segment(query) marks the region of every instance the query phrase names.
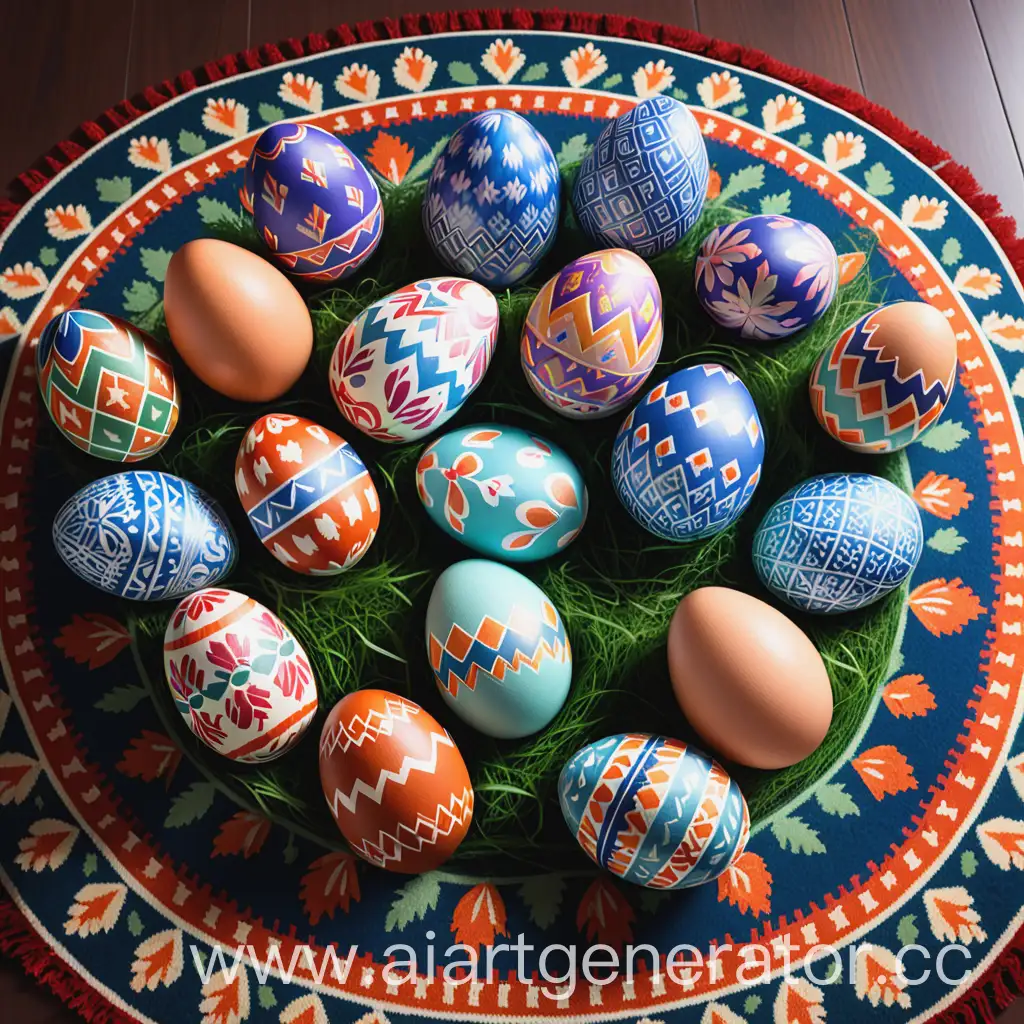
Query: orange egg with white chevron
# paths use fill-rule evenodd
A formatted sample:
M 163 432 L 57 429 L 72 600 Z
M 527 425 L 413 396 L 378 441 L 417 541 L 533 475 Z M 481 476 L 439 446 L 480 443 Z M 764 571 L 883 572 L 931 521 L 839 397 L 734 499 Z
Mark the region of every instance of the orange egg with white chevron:
M 319 761 L 322 790 L 339 829 L 356 854 L 370 863 L 398 873 L 420 873 L 438 868 L 457 850 L 468 830 L 473 816 L 474 794 L 466 765 L 450 734 L 419 705 L 400 695 L 377 689 L 363 689 L 343 697 L 327 716 L 321 735 Z

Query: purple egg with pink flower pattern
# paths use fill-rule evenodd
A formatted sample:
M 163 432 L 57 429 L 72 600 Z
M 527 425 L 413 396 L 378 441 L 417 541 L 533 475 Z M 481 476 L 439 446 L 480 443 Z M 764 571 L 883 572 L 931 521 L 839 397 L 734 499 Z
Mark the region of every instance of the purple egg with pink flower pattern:
M 832 243 L 817 226 L 782 215 L 755 215 L 731 224 L 714 228 L 705 238 L 696 262 L 696 291 L 703 308 L 719 326 L 753 342 L 783 339 L 816 322 L 828 308 L 836 293 L 839 275 L 838 258 Z

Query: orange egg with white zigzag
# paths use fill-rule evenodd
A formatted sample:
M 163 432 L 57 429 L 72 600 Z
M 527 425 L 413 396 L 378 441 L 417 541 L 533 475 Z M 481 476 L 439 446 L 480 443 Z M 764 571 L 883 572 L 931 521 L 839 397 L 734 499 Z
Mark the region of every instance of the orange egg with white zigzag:
M 383 690 L 365 689 L 347 695 L 335 705 L 324 724 L 321 736 L 319 764 L 323 791 L 337 826 L 356 854 L 372 864 L 398 873 L 415 874 L 438 868 L 455 852 L 469 829 L 473 813 L 474 795 L 465 761 L 448 732 L 419 705 L 403 697 Z

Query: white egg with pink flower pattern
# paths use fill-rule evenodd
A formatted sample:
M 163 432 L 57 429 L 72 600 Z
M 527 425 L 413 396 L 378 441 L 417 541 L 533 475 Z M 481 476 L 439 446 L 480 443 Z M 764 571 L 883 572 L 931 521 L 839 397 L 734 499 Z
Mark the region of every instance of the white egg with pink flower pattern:
M 191 731 L 211 749 L 236 762 L 255 763 L 276 759 L 296 744 L 314 718 L 318 704 L 316 682 L 306 654 L 288 628 L 272 612 L 250 597 L 228 589 L 206 588 L 186 597 L 175 607 L 164 637 L 164 671 L 174 702 Z

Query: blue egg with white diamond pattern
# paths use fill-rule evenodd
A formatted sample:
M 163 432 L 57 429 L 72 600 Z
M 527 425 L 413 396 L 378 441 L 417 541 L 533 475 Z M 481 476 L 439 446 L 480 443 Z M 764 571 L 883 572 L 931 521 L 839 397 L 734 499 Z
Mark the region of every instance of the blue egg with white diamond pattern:
M 360 159 L 332 133 L 311 125 L 278 122 L 265 129 L 256 141 L 243 175 L 242 204 L 251 211 L 255 228 L 267 245 L 276 264 L 294 279 L 318 282 L 339 281 L 351 275 L 376 249 L 383 231 L 382 201 L 377 185 Z
M 591 860 L 624 880 L 653 889 L 680 889 L 710 881 L 728 869 L 743 855 L 749 836 L 749 811 L 740 789 L 720 765 L 697 748 L 667 737 L 636 733 L 615 735 L 586 744 L 565 764 L 558 781 L 559 802 L 566 825 Z
M 131 471 L 100 478 L 80 489 L 61 507 L 53 523 L 53 541 L 63 562 L 86 582 L 109 593 L 134 600 L 176 599 L 218 582 L 228 575 L 236 562 L 237 543 L 226 516 L 214 500 L 190 482 L 160 471 Z
M 720 364 L 707 363 L 679 370 L 651 389 L 624 421 L 615 440 L 612 456 L 612 473 L 616 492 L 625 507 L 646 530 L 667 540 L 688 541 L 710 537 L 729 527 L 748 506 L 761 477 L 765 446 L 763 431 L 752 396 L 738 376 Z
M 626 248 L 645 258 L 656 256 L 678 243 L 698 219 L 705 201 L 709 178 L 709 165 L 706 147 L 699 125 L 687 106 L 670 97 L 658 96 L 641 102 L 606 126 L 580 166 L 573 190 L 572 203 L 580 226 L 598 248 Z
M 525 118 L 509 110 L 494 110 L 472 117 L 454 133 L 433 167 L 421 210 L 424 229 L 434 253 L 452 270 L 495 288 L 509 287 L 529 275 L 545 256 L 555 239 L 559 219 L 561 182 L 557 162 L 546 140 Z
M 861 473 L 834 473 L 812 477 L 789 490 L 770 508 L 753 536 L 753 563 L 761 582 L 774 594 L 794 607 L 808 612 L 830 614 L 851 611 L 865 607 L 902 585 L 910 577 L 923 551 L 923 528 L 917 505 L 899 487 L 880 477 Z

